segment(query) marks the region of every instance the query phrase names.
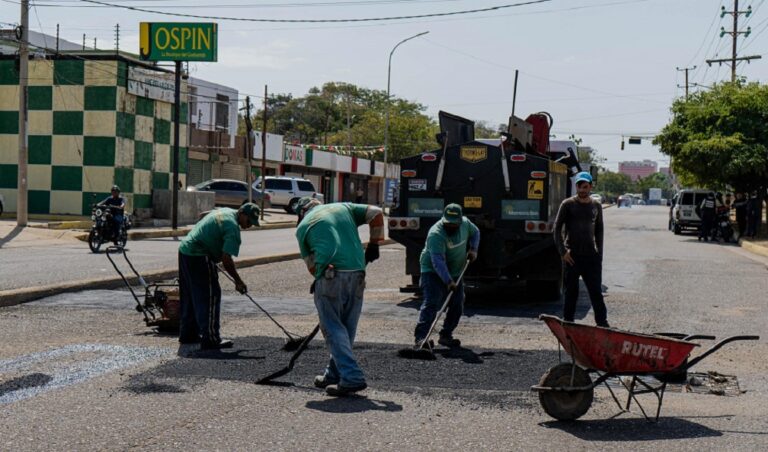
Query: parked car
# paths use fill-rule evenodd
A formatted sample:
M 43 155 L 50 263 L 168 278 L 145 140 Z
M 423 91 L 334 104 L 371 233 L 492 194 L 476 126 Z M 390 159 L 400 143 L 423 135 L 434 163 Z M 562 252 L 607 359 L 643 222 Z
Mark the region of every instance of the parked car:
M 617 208 L 625 207 L 630 208 L 631 208 L 633 203 L 634 203 L 633 197 L 629 194 L 625 194 L 620 196 L 619 195 L 617 202 Z
M 278 206 L 282 207 L 289 213 L 293 213 L 295 205 L 301 197 L 310 196 L 324 202 L 324 196 L 318 192 L 312 182 L 306 179 L 283 176 L 267 176 L 265 182 L 265 190 L 270 197 L 273 206 Z M 262 190 L 261 184 L 262 180 L 260 176 L 253 184 L 253 189 Z
M 599 194 L 595 193 L 594 193 L 590 195 L 592 199 L 596 200 L 597 201 L 602 204 L 604 202 L 603 200 L 603 196 Z
M 672 209 L 672 229 L 675 234 L 679 234 L 685 229 L 691 229 L 698 230 L 701 226 L 701 219 L 697 213 L 697 208 L 709 193 L 715 194 L 713 191 L 705 189 L 683 189 L 676 194 L 676 201 Z
M 246 182 L 228 179 L 211 179 L 187 188 L 187 191 L 210 191 L 215 193 L 215 204 L 219 206 L 227 206 L 237 208 L 248 201 L 248 186 Z M 265 197 L 264 202 L 265 208 L 271 208 L 271 196 L 260 190 L 252 189 L 252 198 L 254 203 L 260 205 L 262 196 Z

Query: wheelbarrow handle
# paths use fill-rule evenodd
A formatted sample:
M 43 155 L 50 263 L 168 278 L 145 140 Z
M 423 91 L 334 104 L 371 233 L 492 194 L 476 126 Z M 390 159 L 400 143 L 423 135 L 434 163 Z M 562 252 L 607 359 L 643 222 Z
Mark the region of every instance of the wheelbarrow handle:
M 719 349 L 723 346 L 731 342 L 740 341 L 755 340 L 759 340 L 761 336 L 753 335 L 743 335 L 739 336 L 733 336 L 722 340 L 713 346 L 705 352 L 695 358 L 690 360 L 684 367 L 684 370 L 687 370 L 691 368 L 696 364 Z

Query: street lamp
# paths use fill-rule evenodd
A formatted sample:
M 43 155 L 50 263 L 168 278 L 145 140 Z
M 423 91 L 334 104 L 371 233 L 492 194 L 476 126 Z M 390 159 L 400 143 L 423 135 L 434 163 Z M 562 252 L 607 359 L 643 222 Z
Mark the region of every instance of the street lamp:
M 389 131 L 390 109 L 391 100 L 390 95 L 391 65 L 392 57 L 395 51 L 401 44 L 418 37 L 429 33 L 429 31 L 425 31 L 402 40 L 393 47 L 389 55 L 387 83 L 387 96 L 385 120 L 384 160 L 384 183 L 383 204 L 386 204 L 387 175 L 388 161 L 388 151 Z

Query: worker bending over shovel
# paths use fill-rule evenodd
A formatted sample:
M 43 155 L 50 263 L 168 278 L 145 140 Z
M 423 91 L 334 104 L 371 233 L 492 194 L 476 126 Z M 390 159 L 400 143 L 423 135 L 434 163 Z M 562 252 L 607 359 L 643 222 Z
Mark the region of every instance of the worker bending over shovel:
M 448 347 L 460 347 L 460 341 L 453 337 L 453 332 L 458 325 L 463 312 L 464 296 L 464 281 L 457 281 L 467 260 L 471 262 L 476 259 L 480 238 L 479 229 L 470 220 L 463 216 L 462 207 L 453 203 L 445 207 L 442 219 L 433 225 L 429 230 L 425 246 L 420 257 L 420 268 L 421 274 L 420 285 L 424 298 L 419 313 L 419 318 L 414 332 L 416 347 L 421 347 L 439 310 L 450 292 L 453 292 L 439 336 L 438 343 Z
M 221 289 L 218 281 L 217 264 L 220 260 L 225 270 L 234 279 L 237 292 L 243 294 L 247 292 L 247 287 L 238 274 L 232 258 L 238 256 L 241 243 L 240 228 L 245 229 L 259 225 L 259 209 L 254 203 L 245 203 L 237 210 L 229 208 L 221 208 L 210 211 L 198 222 L 182 241 L 179 247 L 180 321 L 180 335 L 179 340 L 181 344 L 200 343 L 202 349 L 211 349 L 232 348 L 233 342 L 229 340 L 222 340 L 220 336 L 220 317 Z
M 296 234 L 301 255 L 315 280 L 310 291 L 313 295 L 320 322 L 320 327 L 332 356 L 323 374 L 314 378 L 314 386 L 325 389 L 328 395 L 343 396 L 363 390 L 367 387 L 365 377 L 354 356 L 353 347 L 358 322 L 362 308 L 365 285 L 365 265 L 379 258 L 379 244 L 384 238 L 384 220 L 382 210 L 376 206 L 348 203 L 337 203 L 324 205 L 317 199 L 305 197 L 297 202 L 296 211 L 300 218 Z M 358 232 L 358 227 L 367 223 L 370 228 L 370 240 L 364 252 Z

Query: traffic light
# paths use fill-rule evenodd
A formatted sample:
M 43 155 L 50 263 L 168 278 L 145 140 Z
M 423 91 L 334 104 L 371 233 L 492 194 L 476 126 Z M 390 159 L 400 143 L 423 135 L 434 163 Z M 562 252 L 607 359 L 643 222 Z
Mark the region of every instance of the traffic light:
M 620 149 L 623 151 L 625 147 L 625 143 L 623 139 L 622 138 Z

